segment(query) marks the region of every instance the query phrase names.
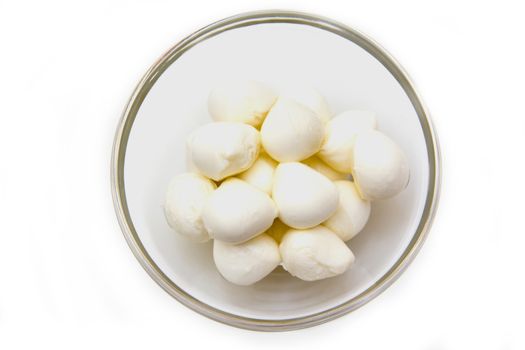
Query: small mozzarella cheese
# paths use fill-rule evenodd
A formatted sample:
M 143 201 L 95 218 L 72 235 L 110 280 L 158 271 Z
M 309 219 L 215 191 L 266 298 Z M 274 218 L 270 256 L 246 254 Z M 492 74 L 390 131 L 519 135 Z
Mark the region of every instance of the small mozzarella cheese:
M 253 284 L 265 277 L 280 264 L 281 260 L 278 244 L 271 237 L 266 234 L 262 234 L 246 242 L 234 245 L 216 240 L 214 241 L 213 254 L 214 260 L 217 268 L 223 277 L 227 280 L 235 284 L 244 286 Z
M 336 116 L 327 123 L 325 140 L 318 154 L 321 159 L 333 168 L 344 173 L 350 173 L 352 169 L 352 151 L 357 134 L 363 131 L 376 128 L 376 120 L 374 112 L 362 111 L 346 111 Z
M 179 233 L 197 242 L 204 242 L 209 240 L 209 236 L 202 221 L 202 210 L 208 198 L 216 188 L 216 184 L 204 177 L 198 174 L 192 173 L 185 173 L 177 176 L 170 182 L 166 196 L 164 208 L 166 218 L 169 226 Z
M 346 174 L 339 172 L 331 167 L 317 157 L 317 156 L 313 156 L 301 162 L 322 174 L 328 178 L 333 181 L 340 180 L 346 180 L 350 178 L 350 174 Z
M 212 90 L 208 100 L 208 110 L 213 119 L 217 121 L 227 121 L 242 122 L 256 127 L 260 126 L 277 97 L 276 93 L 270 88 L 258 82 L 250 81 L 232 81 L 223 84 Z
M 277 218 L 272 225 L 267 231 L 266 233 L 273 238 L 274 238 L 276 242 L 280 243 L 283 237 L 287 231 L 291 229 L 290 227 L 285 224 L 279 219 Z
M 328 229 L 322 226 L 316 226 L 316 227 L 304 230 L 291 230 L 286 233 L 280 244 L 280 251 L 283 262 L 282 264 L 285 269 L 294 276 L 307 281 L 312 281 L 319 280 L 335 276 L 344 273 L 355 260 L 353 253 L 337 235 Z
M 322 224 L 335 233 L 344 241 L 348 241 L 358 234 L 364 227 L 367 222 L 370 215 L 371 207 L 370 202 L 361 198 L 353 182 L 345 180 L 337 181 L 335 183 L 339 193 L 339 206 L 335 213 L 326 221 Z
M 320 148 L 324 138 L 324 125 L 314 112 L 300 104 L 288 99 L 279 98 L 268 114 L 261 128 L 261 138 L 263 146 L 268 154 L 273 158 L 281 162 L 298 161 L 305 159 L 317 152 Z
M 366 199 L 370 200 L 385 199 L 394 196 L 404 189 L 408 183 L 410 173 L 407 158 L 397 144 L 384 134 L 374 130 L 361 133 L 356 137 L 353 153 L 354 162 L 353 171 L 354 181 L 361 196 Z
M 202 174 L 216 181 L 219 181 L 226 177 L 239 173 L 248 169 L 254 162 L 259 154 L 260 146 L 260 139 L 259 132 L 251 126 L 245 124 L 232 122 L 216 122 L 207 124 L 197 129 L 188 137 L 186 145 L 188 150 L 188 158 L 193 166 Z
M 238 178 L 245 181 L 250 184 L 271 195 L 272 190 L 273 186 L 273 180 L 275 169 L 278 163 L 276 162 L 266 154 L 261 154 L 250 168 L 244 172 L 238 175 Z
M 328 178 L 307 166 L 301 163 L 293 162 L 279 164 L 275 172 L 272 196 L 279 211 L 279 218 L 286 224 L 291 227 L 298 228 L 306 228 L 316 226 L 330 217 L 336 211 L 338 204 L 338 192 L 336 186 Z
M 281 90 L 281 96 L 294 101 L 308 108 L 314 112 L 323 123 L 328 122 L 332 116 L 329 106 L 325 99 L 317 90 L 306 85 L 300 85 L 296 84 L 293 86 L 288 86 Z
M 236 178 L 230 178 L 221 183 L 221 184 L 208 199 L 202 211 L 202 216 L 204 224 L 211 238 L 230 243 L 239 243 L 244 242 L 265 231 L 271 226 L 278 213 L 275 205 L 271 198 L 265 193 L 243 181 Z

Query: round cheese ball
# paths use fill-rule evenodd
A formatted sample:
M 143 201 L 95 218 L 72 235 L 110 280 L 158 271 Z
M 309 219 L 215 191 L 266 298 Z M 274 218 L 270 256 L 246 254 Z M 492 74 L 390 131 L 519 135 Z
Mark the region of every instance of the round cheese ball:
M 250 168 L 237 176 L 240 179 L 245 181 L 255 187 L 271 195 L 272 190 L 273 186 L 273 180 L 275 169 L 277 165 L 277 162 L 264 153 L 262 153 Z
M 210 237 L 219 240 L 230 243 L 239 243 L 244 242 L 266 231 L 272 224 L 278 213 L 275 204 L 267 194 L 243 181 L 236 178 L 230 178 L 221 183 L 221 184 L 208 199 L 202 211 L 202 219 Z
M 376 120 L 374 112 L 364 111 L 346 111 L 336 116 L 327 123 L 325 140 L 318 154 L 319 158 L 338 171 L 349 174 L 352 170 L 352 162 L 353 148 L 356 136 L 360 132 L 376 128 Z
M 315 226 L 321 223 L 330 217 L 336 211 L 338 204 L 338 192 L 336 186 L 328 178 L 307 166 L 301 163 L 295 162 L 283 163 L 278 165 L 275 172 L 272 196 L 279 211 L 279 218 L 287 225 L 294 228 L 307 228 Z
M 308 108 L 314 112 L 320 120 L 324 123 L 328 122 L 332 116 L 329 106 L 324 97 L 315 89 L 308 86 L 304 84 L 294 84 L 296 85 L 284 87 L 281 92 L 281 96 L 294 101 Z
M 227 280 L 235 284 L 244 286 L 253 284 L 265 277 L 281 263 L 279 248 L 275 240 L 266 234 L 262 234 L 250 240 L 236 245 L 215 240 L 213 248 L 213 257 L 217 268 L 221 275 Z
M 285 234 L 279 247 L 281 254 L 283 267 L 294 276 L 306 281 L 315 281 L 335 276 L 344 273 L 355 260 L 353 253 L 337 235 L 328 229 L 322 226 L 319 226 L 304 230 L 290 230 Z
M 385 199 L 393 196 L 397 194 L 407 186 L 409 179 L 409 169 L 408 162 L 406 157 L 398 145 L 388 137 L 382 133 L 374 130 L 370 130 L 359 134 L 356 139 L 353 151 L 353 160 L 354 158 L 353 173 L 354 181 L 361 196 L 366 199 L 371 200 Z
M 259 132 L 251 126 L 245 124 L 232 122 L 216 122 L 204 125 L 193 132 L 187 139 L 186 145 L 188 152 L 188 157 L 192 166 L 205 176 L 217 181 L 244 171 L 248 169 L 254 162 L 259 154 L 260 146 L 260 139 Z
M 208 110 L 213 119 L 217 121 L 230 121 L 246 123 L 257 128 L 260 126 L 277 97 L 277 94 L 270 88 L 258 82 L 252 81 L 230 81 L 222 84 L 213 89 L 209 96 L 208 103 Z
M 361 198 L 353 182 L 345 180 L 337 181 L 335 183 L 339 193 L 339 204 L 335 213 L 326 221 L 322 224 L 338 235 L 343 241 L 347 241 L 351 239 L 359 233 L 363 229 L 367 222 L 370 215 L 371 209 L 370 202 Z
M 320 148 L 324 138 L 324 125 L 314 112 L 306 107 L 291 100 L 283 98 L 279 98 L 268 114 L 261 128 L 261 138 L 262 144 L 267 153 L 273 158 L 281 162 L 299 161 L 307 158 L 316 153 Z
M 348 172 L 347 174 L 339 172 L 331 167 L 321 160 L 316 156 L 313 156 L 301 162 L 305 164 L 333 181 L 340 180 L 346 180 L 350 178 L 350 174 Z
M 202 220 L 202 210 L 208 198 L 212 194 L 216 187 L 215 183 L 204 177 L 198 174 L 192 173 L 185 173 L 177 176 L 170 182 L 165 199 L 164 210 L 166 219 L 170 227 L 179 233 L 197 242 L 204 242 L 210 239 Z

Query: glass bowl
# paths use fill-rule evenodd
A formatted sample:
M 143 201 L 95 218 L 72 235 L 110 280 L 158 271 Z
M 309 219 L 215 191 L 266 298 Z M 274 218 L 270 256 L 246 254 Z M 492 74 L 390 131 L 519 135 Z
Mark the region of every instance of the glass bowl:
M 116 133 L 112 163 L 112 188 L 117 217 L 128 244 L 142 266 L 159 285 L 181 303 L 210 318 L 233 326 L 254 330 L 279 331 L 303 328 L 326 322 L 354 310 L 374 298 L 396 280 L 419 251 L 429 229 L 437 205 L 440 173 L 437 140 L 427 112 L 407 75 L 395 60 L 371 39 L 351 28 L 328 19 L 302 13 L 278 11 L 239 14 L 210 25 L 190 35 L 166 52 L 147 72 L 134 91 L 124 112 Z M 351 269 L 341 276 L 317 282 L 305 282 L 291 276 L 280 268 L 253 286 L 243 287 L 234 285 L 221 278 L 213 263 L 212 243 L 200 244 L 189 242 L 171 231 L 165 222 L 162 206 L 167 183 L 175 175 L 185 171 L 185 138 L 195 128 L 211 120 L 207 112 L 207 95 L 216 82 L 231 78 L 244 78 L 262 81 L 277 87 L 291 83 L 312 85 L 324 95 L 335 113 L 348 109 L 371 110 L 377 112 L 379 128 L 398 142 L 407 155 L 411 169 L 410 182 L 406 190 L 392 199 L 373 202 L 371 218 L 364 231 L 348 243 L 357 258 Z

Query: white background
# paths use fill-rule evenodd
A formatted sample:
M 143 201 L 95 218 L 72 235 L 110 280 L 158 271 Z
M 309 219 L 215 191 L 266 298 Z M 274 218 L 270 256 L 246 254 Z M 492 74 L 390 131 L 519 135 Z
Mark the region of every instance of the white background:
M 334 346 L 356 349 L 402 348 L 407 349 L 524 349 L 525 295 L 524 221 L 525 77 L 524 10 L 515 2 L 498 1 L 491 5 L 471 1 L 337 1 L 148 1 L 34 2 L 0 0 L 0 349 L 37 348 L 183 348 L 199 346 L 221 349 L 300 347 L 306 349 Z M 382 295 L 354 313 L 324 325 L 295 332 L 271 334 L 238 330 L 209 320 L 180 305 L 157 286 L 141 268 L 126 245 L 117 225 L 110 195 L 109 168 L 112 137 L 121 112 L 137 80 L 165 50 L 191 32 L 211 22 L 239 12 L 272 8 L 302 10 L 333 18 L 368 33 L 394 55 L 409 72 L 431 111 L 440 138 L 443 162 L 442 197 L 433 229 L 419 256 L 400 279 Z

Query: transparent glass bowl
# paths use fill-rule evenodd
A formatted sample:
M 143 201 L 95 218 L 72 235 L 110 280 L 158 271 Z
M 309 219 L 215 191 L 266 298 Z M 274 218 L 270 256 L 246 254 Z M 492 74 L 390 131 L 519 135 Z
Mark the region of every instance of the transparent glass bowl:
M 117 216 L 127 242 L 140 263 L 155 281 L 179 302 L 210 318 L 236 327 L 265 331 L 282 331 L 307 327 L 323 323 L 352 311 L 374 298 L 396 280 L 419 251 L 431 224 L 438 198 L 440 173 L 438 145 L 428 114 L 407 75 L 393 58 L 368 37 L 344 25 L 313 15 L 291 12 L 272 11 L 241 14 L 212 24 L 192 34 L 165 53 L 143 77 L 130 99 L 116 133 L 112 165 L 112 189 Z M 365 109 L 377 112 L 379 128 L 397 141 L 407 154 L 411 169 L 411 180 L 406 190 L 391 200 L 373 202 L 371 218 L 364 231 L 348 243 L 356 256 L 355 265 L 344 275 L 318 282 L 304 282 L 292 277 L 280 268 L 262 281 L 250 287 L 235 286 L 222 279 L 213 265 L 211 243 L 201 245 L 189 242 L 170 231 L 163 217 L 162 207 L 164 192 L 171 177 L 185 170 L 184 140 L 190 131 L 210 120 L 206 110 L 206 96 L 218 80 L 242 77 L 266 82 L 277 87 L 291 83 L 312 85 L 324 94 L 335 113 L 348 109 Z

